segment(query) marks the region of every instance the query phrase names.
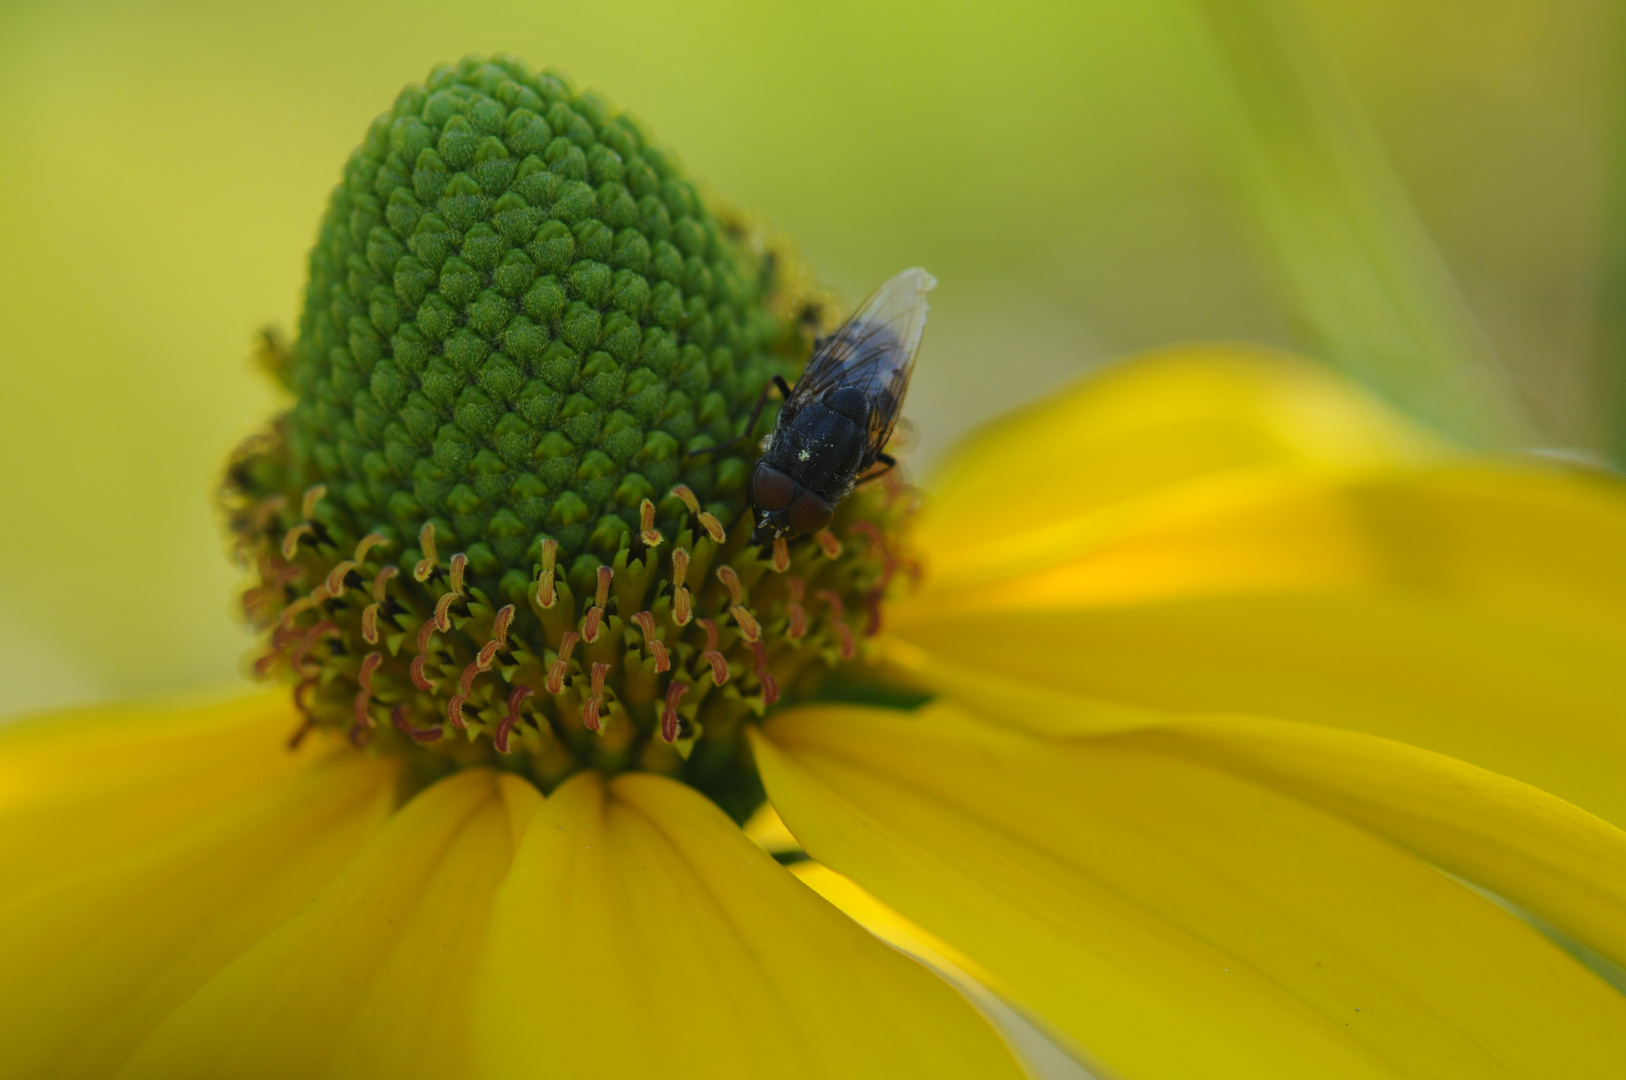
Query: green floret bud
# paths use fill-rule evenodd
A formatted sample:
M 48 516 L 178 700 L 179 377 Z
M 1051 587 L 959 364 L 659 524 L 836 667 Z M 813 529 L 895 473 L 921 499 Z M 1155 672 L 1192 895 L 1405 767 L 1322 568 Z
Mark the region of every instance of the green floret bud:
M 291 487 L 323 483 L 357 529 L 412 540 L 428 521 L 448 549 L 483 543 L 491 550 L 473 582 L 494 594 L 506 572 L 531 570 L 539 539 L 552 538 L 565 550 L 610 560 L 637 528 L 641 499 L 656 492 L 660 526 L 675 530 L 682 507 L 663 495 L 682 482 L 719 518 L 736 510 L 742 454 L 685 458 L 685 452 L 730 442 L 771 376 L 793 374 L 803 348 L 799 333 L 767 303 L 773 268 L 702 204 L 692 184 L 636 123 L 558 77 L 501 58 L 436 69 L 424 85 L 405 88 L 352 155 L 322 221 L 288 377 L 298 400 L 286 423 Z

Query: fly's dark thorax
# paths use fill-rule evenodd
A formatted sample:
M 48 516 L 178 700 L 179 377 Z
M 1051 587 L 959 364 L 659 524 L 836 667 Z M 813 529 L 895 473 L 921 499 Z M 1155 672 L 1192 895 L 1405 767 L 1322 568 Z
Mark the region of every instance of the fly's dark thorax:
M 851 492 L 858 474 L 864 466 L 867 447 L 868 404 L 861 392 L 847 388 L 836 388 L 819 401 L 805 406 L 791 416 L 782 418 L 764 455 L 764 460 L 833 504 Z

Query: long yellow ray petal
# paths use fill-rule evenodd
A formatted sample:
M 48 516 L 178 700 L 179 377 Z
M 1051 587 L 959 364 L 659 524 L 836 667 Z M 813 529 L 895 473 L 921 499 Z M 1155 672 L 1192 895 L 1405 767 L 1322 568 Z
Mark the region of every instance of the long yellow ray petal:
M 1144 721 L 1143 709 L 1239 713 L 1330 724 L 1413 743 L 1537 785 L 1617 823 L 1626 822 L 1626 724 L 1626 559 L 1626 488 L 1611 480 L 1549 469 L 1456 466 L 1327 483 L 1284 484 L 1251 499 L 1178 499 L 1041 570 L 954 589 L 937 587 L 895 606 L 890 627 L 903 643 L 893 658 L 917 666 L 928 679 L 940 671 L 982 711 L 1014 722 L 1052 723 L 1056 716 L 1001 690 L 1016 683 L 1052 702 L 1069 696 L 1093 710 L 1125 713 L 1124 728 Z M 982 671 L 1000 684 L 992 691 L 975 685 Z
M 1211 346 L 1169 350 L 1115 365 L 990 425 L 964 442 L 931 477 L 932 496 L 917 519 L 916 534 L 935 580 L 952 586 L 981 579 L 993 571 L 1041 565 L 1068 551 L 1075 534 L 1097 532 L 1146 500 L 1221 479 L 1244 484 L 1257 477 L 1281 474 L 1342 475 L 1435 460 L 1446 449 L 1317 365 L 1257 349 Z
M 168 1019 L 120 1074 L 123 1078 L 217 1078 L 447 1078 L 468 1076 L 468 1009 L 473 969 L 482 948 L 494 894 L 507 872 L 514 848 L 510 822 L 525 822 L 541 799 L 526 780 L 473 769 L 440 781 L 408 802 L 313 902 L 217 975 Z
M 1115 737 L 1063 743 L 980 722 L 946 706 L 911 715 L 856 708 L 807 709 L 784 715 L 754 740 L 765 783 L 782 817 L 811 854 L 970 956 L 1011 993 L 1126 1078 L 1283 1076 L 1521 1077 L 1603 1075 L 1626 1055 L 1626 1001 L 1530 928 L 1409 854 L 1322 809 L 1228 774 Z
M 384 819 L 395 802 L 396 767 L 349 752 L 303 763 L 299 771 L 217 807 L 198 819 L 89 863 L 0 905 L 0 1077 L 108 1077 L 172 1010 L 219 970 L 311 900 Z M 143 813 L 157 794 L 149 792 L 130 806 L 133 814 Z M 197 804 L 180 786 L 172 793 L 178 802 Z M 57 833 L 57 842 L 72 844 L 76 837 Z
M 1618 964 L 1626 965 L 1626 832 L 1533 787 L 1447 757 L 1388 740 L 1311 725 L 1242 717 L 1171 720 L 1166 727 L 1124 738 L 1122 742 L 1217 765 L 1327 809 L 1405 847 L 1429 861 L 1531 911 Z
M 557 789 L 534 820 L 498 902 L 479 1000 L 476 1043 L 485 1076 L 502 1077 L 644 1078 L 953 1077 L 1019 1076 L 1013 1059 L 986 1022 L 946 984 L 912 961 L 881 944 L 790 876 L 702 796 L 674 782 L 648 775 L 624 775 L 607 786 L 593 774 L 580 774 Z
M 103 706 L 28 718 L 0 725 L 0 899 L 147 842 L 305 768 L 320 749 L 313 742 L 295 755 L 285 745 L 300 721 L 284 690 L 211 704 L 174 703 L 139 706 Z

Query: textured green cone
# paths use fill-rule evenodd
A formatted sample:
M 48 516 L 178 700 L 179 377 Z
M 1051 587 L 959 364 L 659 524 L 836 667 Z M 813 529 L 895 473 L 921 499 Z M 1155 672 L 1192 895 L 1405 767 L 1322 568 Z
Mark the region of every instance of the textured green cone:
M 228 471 L 225 500 L 242 560 L 255 571 L 244 609 L 267 633 L 259 673 L 291 679 L 311 725 L 346 726 L 357 743 L 423 752 L 447 764 L 497 758 L 526 769 L 547 787 L 579 768 L 648 768 L 688 777 L 738 814 L 753 795 L 736 732 L 745 716 L 812 687 L 821 671 L 858 653 L 857 641 L 877 624 L 880 594 L 901 562 L 885 544 L 899 489 L 873 484 L 846 502 L 830 532 L 773 557 L 746 546 L 745 485 L 755 440 L 734 441 L 771 376 L 794 377 L 834 312 L 787 253 L 703 204 L 675 164 L 635 123 L 557 77 L 499 58 L 466 60 L 404 90 L 351 157 L 320 226 L 297 343 L 286 353 L 268 342 L 266 359 L 296 400 L 268 433 L 245 444 Z

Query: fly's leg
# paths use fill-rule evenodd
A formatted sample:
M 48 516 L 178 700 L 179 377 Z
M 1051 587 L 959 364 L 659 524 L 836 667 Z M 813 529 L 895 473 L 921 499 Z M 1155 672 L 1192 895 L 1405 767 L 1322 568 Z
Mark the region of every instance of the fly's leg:
M 782 376 L 774 375 L 764 387 L 753 409 L 746 427 L 742 435 L 721 445 L 688 452 L 684 454 L 685 459 L 711 453 L 716 453 L 728 450 L 740 442 L 745 442 L 750 440 L 766 403 L 770 389 L 777 387 L 780 391 L 782 400 L 787 400 L 792 389 Z
M 897 460 L 885 453 L 878 453 L 876 457 L 876 464 L 880 467 L 875 467 L 858 479 L 857 484 L 862 484 L 882 477 L 897 467 Z

